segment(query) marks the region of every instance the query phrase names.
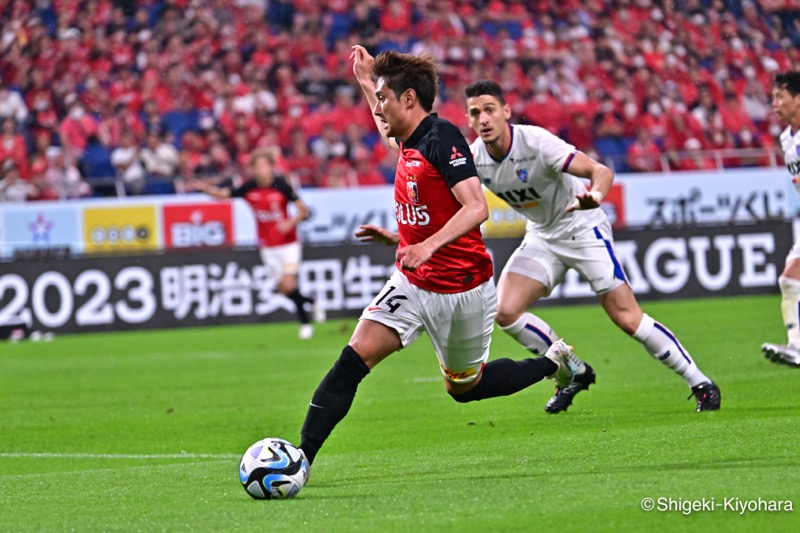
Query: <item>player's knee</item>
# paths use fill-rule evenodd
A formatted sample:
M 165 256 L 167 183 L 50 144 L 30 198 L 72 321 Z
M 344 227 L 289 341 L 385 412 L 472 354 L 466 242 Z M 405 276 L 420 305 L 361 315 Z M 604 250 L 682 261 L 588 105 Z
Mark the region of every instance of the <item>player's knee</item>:
M 290 276 L 284 276 L 279 280 L 277 288 L 280 293 L 286 295 L 291 294 L 297 287 L 296 281 L 294 277 Z
M 448 391 L 448 393 L 453 400 L 459 403 L 468 403 L 475 400 L 470 393 L 470 391 L 460 393 L 456 393 L 452 391 Z
M 513 309 L 500 305 L 498 309 L 495 319 L 495 321 L 499 326 L 504 328 L 512 325 L 517 322 L 522 314 L 522 312 L 517 309 Z
M 447 393 L 449 394 L 452 399 L 459 403 L 466 403 L 474 401 L 478 399 L 479 391 L 482 380 L 478 378 L 482 377 L 479 374 L 479 377 L 468 382 L 456 382 L 448 380 L 445 381 Z
M 616 325 L 623 331 L 629 335 L 633 335 L 637 330 L 641 321 L 641 315 L 633 313 L 625 312 L 626 313 L 621 313 L 614 317 L 612 317 Z

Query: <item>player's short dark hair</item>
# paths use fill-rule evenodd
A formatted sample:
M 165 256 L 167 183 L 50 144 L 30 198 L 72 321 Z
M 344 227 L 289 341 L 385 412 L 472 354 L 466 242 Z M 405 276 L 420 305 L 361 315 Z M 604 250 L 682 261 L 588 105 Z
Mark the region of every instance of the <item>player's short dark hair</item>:
M 800 71 L 790 71 L 775 75 L 774 85 L 775 87 L 784 89 L 794 97 L 800 94 Z
M 494 96 L 500 103 L 502 105 L 506 104 L 503 91 L 499 84 L 497 82 L 490 80 L 478 80 L 468 85 L 465 89 L 465 96 L 468 98 L 484 95 Z
M 422 108 L 427 112 L 431 112 L 433 104 L 438 92 L 438 85 L 439 75 L 434 57 L 428 53 L 419 56 L 393 51 L 385 51 L 376 56 L 373 65 L 372 71 L 375 76 L 384 79 L 384 84 L 392 90 L 397 98 L 408 89 L 413 89 Z

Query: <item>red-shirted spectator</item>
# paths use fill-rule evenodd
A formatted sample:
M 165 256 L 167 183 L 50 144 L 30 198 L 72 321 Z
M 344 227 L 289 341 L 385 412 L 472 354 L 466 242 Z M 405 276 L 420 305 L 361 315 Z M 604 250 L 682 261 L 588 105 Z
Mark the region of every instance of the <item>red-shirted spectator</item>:
M 110 105 L 107 109 L 98 125 L 98 136 L 100 140 L 105 146 L 112 147 L 116 147 L 120 145 L 123 132 L 129 132 L 133 134 L 136 142 L 140 144 L 144 137 L 144 125 L 137 115 L 131 112 L 130 108 L 123 104 L 119 104 L 111 110 Z
M 0 64 L 1 93 L 0 116 L 16 114 L 8 109 L 18 89 L 29 116 L 16 118 L 31 137 L 50 131 L 64 133 L 59 120 L 70 106 L 66 95 L 79 94 L 86 113 L 108 116 L 108 110 L 123 102 L 136 114 L 146 107 L 146 125 L 185 126 L 181 115 L 210 110 L 226 84 L 235 87 L 233 113 L 219 121 L 228 137 L 222 141 L 233 154 L 237 110 L 255 116 L 256 125 L 243 125 L 254 143 L 270 130 L 287 150 L 292 129 L 304 126 L 306 142 L 319 134 L 325 121 L 332 121 L 339 135 L 352 122 L 371 128 L 371 111 L 364 105 L 353 105 L 352 66 L 348 60 L 351 42 L 433 51 L 440 60 L 442 89 L 438 111 L 461 127 L 462 106 L 457 89 L 465 79 L 496 78 L 505 89 L 514 114 L 556 132 L 569 132 L 577 145 L 588 141 L 572 123 L 576 105 L 586 109 L 593 130 L 584 134 L 602 139 L 602 152 L 618 153 L 641 126 L 675 152 L 691 137 L 706 139 L 706 129 L 722 127 L 737 139 L 755 126 L 772 142 L 769 97 L 773 74 L 800 62 L 800 51 L 786 44 L 799 33 L 782 16 L 788 2 L 743 3 L 739 11 L 722 9 L 719 1 L 701 9 L 703 3 L 611 2 L 492 0 L 481 7 L 466 0 L 416 3 L 338 0 L 334 4 L 295 0 L 291 3 L 296 16 L 281 21 L 267 20 L 257 2 L 221 7 L 213 3 L 172 0 L 159 12 L 146 0 L 129 13 L 110 0 L 55 0 L 46 12 L 56 23 L 49 29 L 28 2 L 11 2 L 5 13 L 6 38 Z M 672 120 L 683 102 L 693 113 L 682 125 Z M 603 103 L 601 91 L 612 95 L 611 108 L 596 114 Z M 648 113 L 655 101 L 662 106 L 662 113 Z M 265 105 L 259 105 L 261 89 L 265 91 Z
M 98 132 L 98 124 L 96 120 L 86 112 L 82 103 L 76 99 L 70 106 L 68 116 L 61 122 L 60 131 L 61 144 L 64 148 L 68 156 L 78 159 L 82 156 L 89 142 L 90 138 L 96 136 Z
M 668 142 L 677 149 L 683 148 L 688 138 L 702 139 L 704 136 L 704 130 L 702 126 L 693 115 L 682 108 L 674 106 L 667 115 L 667 133 L 665 143 Z
M 662 170 L 661 153 L 657 145 L 653 142 L 647 129 L 641 128 L 637 130 L 636 138 L 627 151 L 627 164 L 630 170 L 636 172 L 653 172 Z
M 130 68 L 126 67 L 122 67 L 117 70 L 113 80 L 108 90 L 110 101 L 115 104 L 124 104 L 131 108 L 132 112 L 138 112 L 142 104 L 138 78 Z
M 683 148 L 682 158 L 678 161 L 677 170 L 714 170 L 717 166 L 713 158 L 704 153 L 701 141 L 696 138 L 692 137 L 685 141 Z
M 38 68 L 34 68 L 31 72 L 31 81 L 30 86 L 26 92 L 25 97 L 25 102 L 29 112 L 34 113 L 46 108 L 54 109 L 56 102 L 52 87 L 48 82 L 43 71 Z
M 355 164 L 354 171 L 356 175 L 356 179 L 358 186 L 373 186 L 386 185 L 383 175 L 379 172 L 368 156 L 364 156 L 357 159 Z
M 404 2 L 388 2 L 380 17 L 380 29 L 386 32 L 403 33 L 408 33 L 411 25 L 411 6 Z
M 719 107 L 719 112 L 722 122 L 722 126 L 730 132 L 739 132 L 743 130 L 749 130 L 754 129 L 754 125 L 750 117 L 740 101 L 736 94 L 732 92 L 725 93 L 725 100 Z
M 557 131 L 563 121 L 562 107 L 556 99 L 543 87 L 536 87 L 532 96 L 527 102 L 523 109 L 522 114 L 529 123 L 540 126 L 551 131 Z
M 358 180 L 356 174 L 347 161 L 341 158 L 336 158 L 329 161 L 322 172 L 323 176 L 320 185 L 327 188 L 348 188 L 358 186 Z
M 714 123 L 707 129 L 707 141 L 706 145 L 708 149 L 715 150 L 731 150 L 735 148 L 735 145 L 732 133 L 728 131 L 720 124 Z
M 564 139 L 583 152 L 587 152 L 593 150 L 594 142 L 594 133 L 587 115 L 586 111 L 579 109 L 573 113 L 570 121 L 566 128 Z
M 317 158 L 311 153 L 304 133 L 299 129 L 293 132 L 288 152 L 285 159 L 287 170 L 287 174 L 294 178 L 304 187 L 315 187 L 320 185 L 320 170 L 321 166 Z

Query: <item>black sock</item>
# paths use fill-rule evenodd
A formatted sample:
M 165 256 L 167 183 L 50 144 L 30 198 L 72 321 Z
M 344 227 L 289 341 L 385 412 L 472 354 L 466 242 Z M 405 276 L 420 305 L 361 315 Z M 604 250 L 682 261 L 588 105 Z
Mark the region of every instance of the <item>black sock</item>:
M 314 299 L 304 295 L 300 293 L 299 288 L 295 288 L 295 290 L 290 294 L 290 298 L 294 299 L 295 297 L 299 298 L 302 302 L 306 304 L 310 304 L 314 302 L 315 301 Z
M 295 303 L 299 320 L 301 324 L 310 324 L 310 318 L 308 312 L 305 308 L 305 304 L 313 302 L 313 300 L 308 298 L 300 293 L 299 289 L 296 289 L 286 296 Z
M 507 358 L 502 358 L 488 362 L 484 368 L 480 382 L 474 388 L 467 392 L 453 397 L 457 402 L 464 403 L 500 396 L 505 396 L 513 394 L 551 375 L 557 371 L 558 367 L 554 362 L 544 356 L 537 358 L 529 358 L 517 361 Z
M 313 463 L 315 456 L 338 422 L 342 420 L 347 413 L 351 405 L 359 383 L 369 373 L 369 369 L 354 349 L 348 345 L 343 350 L 339 358 L 317 388 L 314 394 L 301 431 L 301 438 L 300 447 L 306 455 L 310 463 Z

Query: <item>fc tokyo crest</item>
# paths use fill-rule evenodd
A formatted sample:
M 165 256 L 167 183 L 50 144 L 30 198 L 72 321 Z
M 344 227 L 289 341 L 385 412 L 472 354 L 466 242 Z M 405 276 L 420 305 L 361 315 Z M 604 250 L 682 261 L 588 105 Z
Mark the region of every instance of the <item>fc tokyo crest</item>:
M 520 181 L 524 183 L 527 183 L 528 179 L 528 171 L 525 167 L 521 169 L 516 169 L 516 174 Z
M 418 186 L 416 181 L 407 181 L 407 194 L 409 201 L 413 204 L 419 204 L 419 195 Z

